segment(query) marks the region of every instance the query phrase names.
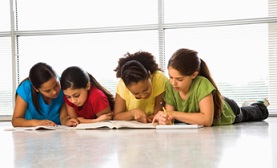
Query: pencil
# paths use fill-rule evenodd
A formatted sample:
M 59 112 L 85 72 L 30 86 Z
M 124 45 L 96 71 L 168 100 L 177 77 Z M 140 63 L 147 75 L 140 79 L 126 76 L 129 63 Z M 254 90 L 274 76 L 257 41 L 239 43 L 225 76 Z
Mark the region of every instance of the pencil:
M 163 106 L 162 108 L 163 110 L 166 115 L 167 115 L 167 112 Z M 170 120 L 170 125 L 172 125 L 172 122 Z
M 164 107 L 162 107 L 163 110 L 166 115 L 167 115 L 167 113 Z

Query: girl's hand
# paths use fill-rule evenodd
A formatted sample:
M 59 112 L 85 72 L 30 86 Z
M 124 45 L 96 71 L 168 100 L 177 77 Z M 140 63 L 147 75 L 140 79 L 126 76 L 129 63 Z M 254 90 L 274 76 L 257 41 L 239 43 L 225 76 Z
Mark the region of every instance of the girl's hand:
M 85 117 L 77 117 L 77 121 L 78 119 L 79 123 L 83 123 L 85 119 L 83 118 Z
M 173 117 L 164 113 L 164 111 L 159 111 L 154 117 L 153 121 L 151 122 L 154 123 L 157 121 L 159 125 L 170 125 L 170 124 L 172 121 Z
M 34 126 L 57 126 L 57 124 L 50 120 L 37 120 L 34 124 Z
M 111 120 L 113 115 L 112 113 L 108 113 L 106 114 L 101 115 L 96 119 L 99 121 Z
M 151 115 L 147 116 L 147 122 L 150 123 L 153 121 L 155 115 Z
M 139 122 L 146 123 L 147 123 L 147 117 L 146 113 L 142 110 L 138 108 L 131 110 L 131 113 L 134 119 L 135 120 Z
M 80 122 L 78 119 L 70 118 L 72 119 L 68 119 L 66 122 L 66 126 L 72 127 L 76 127 Z

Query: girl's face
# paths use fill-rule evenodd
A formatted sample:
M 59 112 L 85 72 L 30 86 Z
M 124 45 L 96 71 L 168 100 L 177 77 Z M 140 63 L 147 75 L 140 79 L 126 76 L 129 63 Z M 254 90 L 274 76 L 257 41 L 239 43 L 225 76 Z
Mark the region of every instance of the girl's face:
M 170 82 L 173 87 L 176 91 L 187 92 L 189 89 L 193 79 L 197 76 L 198 72 L 196 72 L 192 75 L 188 76 L 185 76 L 181 75 L 179 71 L 175 69 L 170 66 L 168 68 L 169 78 L 170 76 Z
M 37 91 L 41 93 L 44 97 L 54 99 L 52 98 L 57 98 L 60 92 L 61 88 L 60 83 L 58 79 L 59 78 L 52 78 L 47 81 L 48 82 L 43 83 L 39 89 Z
M 88 90 L 90 89 L 90 85 L 85 88 L 73 89 L 69 88 L 65 90 L 63 90 L 64 94 L 69 101 L 75 105 L 79 107 L 83 106 L 87 99 L 88 95 Z
M 131 84 L 127 87 L 131 93 L 135 96 L 136 99 L 148 99 L 150 97 L 152 90 L 152 83 L 150 78 L 144 80 L 142 80 L 137 83 L 133 83 Z

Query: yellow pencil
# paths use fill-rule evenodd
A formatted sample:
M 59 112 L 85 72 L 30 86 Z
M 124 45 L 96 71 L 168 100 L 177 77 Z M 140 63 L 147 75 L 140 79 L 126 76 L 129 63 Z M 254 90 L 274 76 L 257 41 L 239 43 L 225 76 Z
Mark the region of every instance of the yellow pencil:
M 167 113 L 164 107 L 162 107 L 163 110 L 166 115 L 167 115 Z M 172 125 L 172 122 L 170 120 L 170 125 Z

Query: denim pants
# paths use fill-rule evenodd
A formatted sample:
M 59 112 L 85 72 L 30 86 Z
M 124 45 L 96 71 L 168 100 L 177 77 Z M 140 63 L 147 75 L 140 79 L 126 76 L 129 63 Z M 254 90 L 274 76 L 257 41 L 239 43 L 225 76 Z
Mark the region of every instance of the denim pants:
M 224 97 L 224 100 L 229 104 L 233 111 L 236 117 L 234 123 L 246 122 L 253 121 L 261 121 L 266 119 L 267 117 L 268 119 L 269 113 L 267 107 L 262 103 L 253 103 L 249 106 L 247 106 L 239 107 L 235 101 L 226 97 Z

